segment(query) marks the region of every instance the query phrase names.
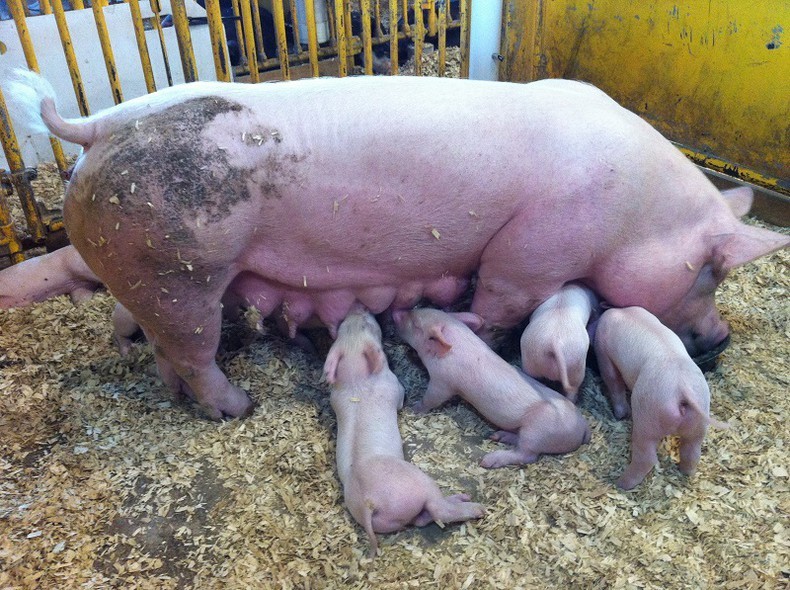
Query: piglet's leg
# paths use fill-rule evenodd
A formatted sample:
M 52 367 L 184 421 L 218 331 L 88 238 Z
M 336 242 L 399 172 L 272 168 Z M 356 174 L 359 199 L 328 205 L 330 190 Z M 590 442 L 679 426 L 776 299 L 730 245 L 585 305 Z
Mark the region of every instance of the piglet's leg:
M 627 387 L 618 370 L 604 350 L 596 348 L 596 356 L 600 372 L 603 380 L 606 386 L 606 390 L 612 406 L 614 416 L 618 419 L 622 419 L 628 417 L 631 413 L 627 398 Z
M 640 430 L 635 422 L 632 434 L 632 455 L 630 463 L 617 482 L 617 486 L 625 490 L 630 490 L 641 482 L 647 475 L 658 461 L 657 450 L 660 441 L 646 436 Z
M 455 394 L 454 390 L 450 387 L 442 383 L 436 379 L 431 379 L 428 385 L 425 393 L 421 401 L 414 405 L 412 409 L 416 413 L 425 413 L 439 406 L 452 398 Z
M 471 502 L 469 495 L 461 494 L 442 498 L 432 499 L 427 501 L 425 510 L 421 514 L 415 521 L 415 526 L 423 526 L 432 521 L 441 523 L 460 522 L 472 519 L 481 518 L 485 512 L 482 504 Z M 424 516 L 426 512 L 429 516 L 427 522 Z
M 501 430 L 492 434 L 490 437 L 491 440 L 505 444 L 511 445 L 515 446 L 518 442 L 519 437 L 518 434 L 509 431 Z
M 526 452 L 520 449 L 516 448 L 514 449 L 497 451 L 489 453 L 482 458 L 480 464 L 483 468 L 490 469 L 502 467 L 509 465 L 519 465 L 533 463 L 538 459 L 538 455 L 531 452 Z
M 704 435 L 698 437 L 688 438 L 681 437 L 679 450 L 680 456 L 680 460 L 679 467 L 680 471 L 686 475 L 692 475 L 695 471 L 701 455 L 701 451 Z

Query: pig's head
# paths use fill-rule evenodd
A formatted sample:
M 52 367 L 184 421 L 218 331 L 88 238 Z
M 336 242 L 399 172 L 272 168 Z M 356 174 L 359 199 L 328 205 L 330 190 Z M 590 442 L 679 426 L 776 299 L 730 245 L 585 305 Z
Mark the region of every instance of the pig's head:
M 339 327 L 337 339 L 328 352 L 324 367 L 324 378 L 331 385 L 340 385 L 363 379 L 380 372 L 388 365 L 382 346 L 382 333 L 380 327 L 374 317 L 364 309 L 356 309 L 349 313 Z
M 728 324 L 721 318 L 715 304 L 715 291 L 732 269 L 787 246 L 790 241 L 790 237 L 765 229 L 744 224 L 735 218 L 747 214 L 752 202 L 752 190 L 744 187 L 721 192 L 728 207 L 702 229 L 702 235 L 695 234 L 687 237 L 695 243 L 686 245 L 686 251 L 696 253 L 688 256 L 670 251 L 656 252 L 655 259 L 665 263 L 650 265 L 642 269 L 651 280 L 649 289 L 634 290 L 644 301 L 631 304 L 647 308 L 679 336 L 690 354 L 695 356 L 713 349 L 729 335 Z
M 437 357 L 443 357 L 452 349 L 453 331 L 472 329 L 473 333 L 483 327 L 483 319 L 479 315 L 467 312 L 457 313 L 448 313 L 435 309 L 425 308 L 408 311 L 393 311 L 393 317 L 400 337 L 416 350 L 421 356 L 426 355 Z

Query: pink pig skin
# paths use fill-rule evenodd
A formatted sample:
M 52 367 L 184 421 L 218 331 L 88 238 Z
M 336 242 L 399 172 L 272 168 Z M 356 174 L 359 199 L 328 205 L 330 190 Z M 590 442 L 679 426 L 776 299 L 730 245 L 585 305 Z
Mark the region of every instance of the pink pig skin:
M 573 451 L 590 440 L 589 425 L 574 404 L 557 393 L 523 374 L 492 351 L 469 327 L 480 328 L 482 321 L 481 317 L 469 313 L 451 314 L 426 308 L 393 314 L 400 336 L 417 351 L 430 376 L 428 388 L 421 402 L 413 408 L 418 412 L 427 411 L 458 395 L 470 403 L 488 420 L 502 429 L 491 437 L 515 448 L 488 453 L 479 464 L 487 469 L 513 464 L 524 464 L 536 461 L 541 454 L 561 454 Z
M 528 375 L 561 383 L 564 392 L 571 401 L 576 402 L 578 391 L 585 376 L 586 360 L 590 342 L 586 326 L 597 301 L 593 292 L 581 285 L 569 284 L 544 302 L 533 312 L 520 340 L 522 367 Z
M 366 312 L 355 310 L 341 323 L 338 338 L 329 351 L 325 365 L 325 378 L 332 386 L 330 402 L 337 416 L 338 431 L 336 448 L 338 473 L 343 486 L 345 502 L 352 515 L 364 528 L 369 537 L 371 545 L 369 556 L 375 557 L 378 545 L 376 533 L 388 533 L 400 530 L 411 524 L 423 526 L 433 521 L 443 523 L 463 521 L 482 517 L 485 509 L 463 494 L 444 497 L 435 481 L 414 465 L 405 461 L 397 421 L 397 412 L 403 405 L 404 390 L 396 376 L 390 371 L 381 344 L 381 331 L 373 316 Z
M 27 105 L 27 118 L 55 135 L 84 147 L 67 190 L 63 214 L 70 238 L 88 266 L 141 324 L 153 342 L 158 364 L 173 369 L 167 381 L 178 390 L 191 390 L 211 416 L 244 415 L 252 406 L 245 392 L 230 383 L 214 362 L 221 329 L 221 302 L 226 293 L 259 308 L 263 316 L 281 313 L 290 333 L 316 317 L 333 329 L 358 300 L 373 310 L 408 308 L 423 296 L 447 306 L 476 272 L 478 279 L 470 310 L 484 317 L 486 339 L 514 326 L 568 282 L 580 281 L 615 308 L 640 304 L 679 334 L 692 354 L 713 348 L 729 331 L 715 309 L 714 291 L 730 269 L 788 244 L 788 237 L 738 222 L 751 206 L 751 190 L 738 188 L 723 195 L 676 148 L 647 123 L 589 84 L 565 80 L 545 80 L 524 84 L 417 77 L 322 78 L 278 84 L 232 84 L 200 82 L 164 89 L 81 119 L 63 120 L 55 110 L 54 92 L 41 77 L 29 74 L 4 94 Z
M 90 299 L 95 291 L 102 286 L 102 282 L 85 263 L 80 255 L 73 246 L 67 246 L 53 252 L 32 258 L 3 270 L 0 274 L 0 309 L 25 306 L 35 302 L 43 301 L 58 295 L 69 294 L 73 303 L 78 304 Z
M 117 303 L 112 313 L 113 333 L 113 339 L 121 356 L 125 356 L 130 352 L 132 345 L 132 338 L 140 329 L 140 327 L 131 314 L 122 304 Z
M 631 412 L 633 417 L 631 462 L 616 483 L 620 488 L 631 489 L 640 483 L 658 461 L 657 449 L 664 436 L 677 435 L 680 439 L 680 471 L 688 475 L 693 474 L 700 458 L 702 444 L 709 424 L 727 429 L 728 425 L 709 417 L 710 392 L 703 374 L 687 353 L 680 339 L 654 316 L 640 307 L 606 310 L 597 324 L 594 346 L 600 371 L 617 418 L 628 415 L 627 390 L 631 390 Z

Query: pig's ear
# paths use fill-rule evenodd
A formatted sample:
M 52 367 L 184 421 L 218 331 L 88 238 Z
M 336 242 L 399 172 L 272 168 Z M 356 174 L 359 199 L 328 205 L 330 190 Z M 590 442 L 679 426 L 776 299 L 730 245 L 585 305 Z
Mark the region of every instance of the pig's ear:
M 338 348 L 332 347 L 329 351 L 325 362 L 323 376 L 325 381 L 331 385 L 333 385 L 336 381 L 337 368 L 342 356 L 342 354 Z
M 715 267 L 718 272 L 726 272 L 733 268 L 744 264 L 782 248 L 790 244 L 790 236 L 783 235 L 773 231 L 744 224 L 740 224 L 734 233 L 718 235 L 714 237 L 713 256 Z
M 721 193 L 734 215 L 739 218 L 747 214 L 751 208 L 753 201 L 753 191 L 750 187 L 743 186 L 734 188 L 722 190 Z
M 484 321 L 482 317 L 477 314 L 469 312 L 459 312 L 451 314 L 451 315 L 463 323 L 476 333 L 483 327 Z
M 451 350 L 452 346 L 447 340 L 443 331 L 442 326 L 438 325 L 433 325 L 428 331 L 429 340 L 434 343 L 438 356 L 443 357 Z
M 364 354 L 367 360 L 370 374 L 375 374 L 380 372 L 384 367 L 386 362 L 386 358 L 383 351 L 380 346 L 372 343 L 365 344 Z

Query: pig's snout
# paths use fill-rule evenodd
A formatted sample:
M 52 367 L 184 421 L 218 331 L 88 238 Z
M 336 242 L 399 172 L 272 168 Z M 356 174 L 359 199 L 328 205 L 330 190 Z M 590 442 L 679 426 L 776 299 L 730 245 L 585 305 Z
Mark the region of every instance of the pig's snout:
M 690 330 L 685 337 L 682 334 L 681 339 L 687 350 L 692 357 L 706 353 L 715 349 L 726 340 L 729 335 L 729 327 L 727 322 L 718 317 L 711 320 L 707 321 L 705 325 L 696 330 L 694 329 Z
M 408 312 L 405 310 L 396 310 L 391 313 L 396 326 L 400 328 L 405 318 L 405 317 Z

